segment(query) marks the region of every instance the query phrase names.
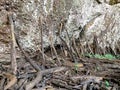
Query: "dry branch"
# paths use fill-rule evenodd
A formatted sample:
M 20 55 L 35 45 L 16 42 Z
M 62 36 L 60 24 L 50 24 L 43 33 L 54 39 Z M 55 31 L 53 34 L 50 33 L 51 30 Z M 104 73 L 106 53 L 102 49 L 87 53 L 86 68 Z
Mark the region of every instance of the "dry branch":
M 14 31 L 14 27 L 13 18 L 12 14 L 10 15 L 9 16 L 9 17 L 11 25 L 12 41 L 12 51 L 14 52 L 10 53 L 13 55 L 11 55 L 12 59 L 12 67 L 14 67 L 14 73 L 16 73 L 17 69 L 16 57 L 14 56 L 16 56 L 15 53 L 16 53 L 15 50 L 15 39 L 16 41 L 16 42 L 21 51 L 25 57 L 28 62 L 33 66 L 33 69 L 34 67 L 36 71 L 40 71 L 40 70 L 39 66 L 35 63 L 34 63 L 32 59 L 31 61 L 31 59 L 27 54 L 22 48 L 19 42 L 18 38 L 19 37 L 15 35 Z
M 31 65 L 36 71 L 40 71 L 40 70 L 39 66 L 35 63 L 34 62 L 27 54 L 22 48 L 18 40 L 17 35 L 16 37 L 16 41 L 18 46 L 25 57 L 26 61 L 28 61 Z
M 28 83 L 27 82 L 26 89 L 26 90 L 30 90 L 37 84 L 41 81 L 43 75 L 50 73 L 53 73 L 62 71 L 66 69 L 65 67 L 56 67 L 58 68 L 53 68 L 41 71 L 42 72 L 38 72 L 36 78 L 32 81 Z
M 11 64 L 13 73 L 16 75 L 17 71 L 17 66 L 16 55 L 16 51 L 15 46 L 16 44 L 14 32 L 14 26 L 12 18 L 12 14 L 11 13 L 8 15 L 10 26 L 11 26 L 10 31 L 11 29 Z

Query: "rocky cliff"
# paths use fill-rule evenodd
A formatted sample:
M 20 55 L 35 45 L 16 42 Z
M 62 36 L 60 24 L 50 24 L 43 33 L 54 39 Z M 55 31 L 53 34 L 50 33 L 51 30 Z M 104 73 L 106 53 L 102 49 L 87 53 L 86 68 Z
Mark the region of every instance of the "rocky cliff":
M 1 0 L 0 3 L 0 53 L 4 52 L 10 48 L 8 44 L 10 39 L 9 36 L 9 26 L 7 22 L 7 14 L 10 12 L 14 13 L 13 14 L 15 26 L 15 32 L 19 38 L 19 40 L 24 50 L 31 53 L 37 52 L 38 48 L 41 48 L 41 36 L 43 40 L 43 44 L 44 48 L 50 46 L 51 42 L 55 45 L 57 44 L 61 44 L 61 41 L 59 37 L 62 37 L 69 45 L 71 39 L 74 38 L 76 39 L 76 41 L 79 39 L 81 47 L 81 51 L 85 52 L 96 53 L 102 53 L 102 54 L 111 52 L 115 54 L 119 54 L 120 52 L 120 5 L 119 0 L 116 0 L 116 2 L 112 2 L 111 0 L 100 0 L 102 1 L 96 0 Z M 3 35 L 3 33 L 5 34 L 7 35 Z M 68 35 L 69 37 L 70 39 L 68 39 Z M 4 42 L 7 41 L 6 43 Z

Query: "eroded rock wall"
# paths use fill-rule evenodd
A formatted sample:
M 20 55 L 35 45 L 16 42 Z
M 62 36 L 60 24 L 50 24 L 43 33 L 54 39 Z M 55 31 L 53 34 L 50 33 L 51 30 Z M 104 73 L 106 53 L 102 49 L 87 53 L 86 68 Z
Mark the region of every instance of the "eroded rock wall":
M 111 50 L 116 54 L 120 52 L 120 4 L 118 3 L 113 4 L 115 5 L 109 5 L 110 0 L 103 0 L 99 2 L 97 1 L 99 0 L 2 0 L 4 1 L 0 1 L 1 4 L 0 9 L 0 23 L 1 29 L 2 31 L 4 27 L 2 23 L 7 22 L 5 18 L 7 18 L 7 14 L 9 11 L 13 12 L 15 23 L 15 33 L 19 36 L 19 40 L 24 50 L 31 53 L 37 52 L 38 48 L 41 48 L 41 29 L 43 32 L 42 36 L 43 38 L 43 46 L 46 47 L 50 46 L 51 42 L 54 44 L 61 44 L 61 40 L 59 39 L 59 35 L 60 36 L 69 44 L 70 41 L 68 40 L 66 31 L 67 31 L 70 38 L 76 38 L 76 39 L 80 38 L 82 48 L 83 46 L 84 48 L 84 52 L 93 52 L 93 47 L 96 42 L 97 47 L 95 47 L 102 51 L 102 53 L 106 53 Z M 82 34 L 82 37 L 79 36 Z M 0 48 L 3 47 L 2 45 Z M 3 39 L 6 40 L 6 38 Z M 0 43 L 2 43 L 1 40 Z M 80 33 L 83 32 L 85 33 Z

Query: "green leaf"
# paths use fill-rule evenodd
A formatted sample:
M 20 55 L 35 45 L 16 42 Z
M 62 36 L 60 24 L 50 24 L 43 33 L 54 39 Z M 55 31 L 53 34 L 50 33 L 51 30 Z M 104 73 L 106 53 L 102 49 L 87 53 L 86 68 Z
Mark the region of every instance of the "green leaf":
M 86 57 L 92 58 L 93 56 L 93 55 L 89 53 L 84 55 Z
M 104 59 L 104 56 L 97 54 L 94 55 L 95 58 Z
M 99 68 L 101 67 L 96 67 L 97 70 L 101 69 Z
M 105 59 L 110 59 L 108 60 L 116 59 L 113 55 L 109 54 L 106 54 L 104 55 Z
M 92 58 L 105 59 L 113 60 L 117 58 L 120 58 L 120 56 L 116 57 L 118 56 L 115 57 L 114 55 L 110 54 L 101 55 L 99 54 L 94 54 L 94 55 L 89 53 L 84 55 L 87 57 Z
M 110 84 L 106 79 L 105 81 L 105 86 L 108 87 L 110 86 Z
M 76 62 L 75 65 L 75 70 L 78 71 L 78 66 Z

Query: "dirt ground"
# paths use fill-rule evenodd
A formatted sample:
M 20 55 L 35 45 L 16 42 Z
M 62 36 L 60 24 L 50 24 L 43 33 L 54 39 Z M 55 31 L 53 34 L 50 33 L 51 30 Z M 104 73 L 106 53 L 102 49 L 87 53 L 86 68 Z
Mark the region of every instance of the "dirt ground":
M 0 68 L 0 73 L 1 71 L 0 78 L 0 86 L 1 90 L 120 90 L 120 60 L 113 60 L 115 61 L 110 60 L 106 60 L 87 58 L 76 58 L 76 61 L 73 61 L 68 55 L 68 50 L 56 49 L 57 53 L 58 56 L 56 57 L 53 51 L 52 52 L 50 48 L 44 53 L 44 59 L 42 58 L 42 54 L 38 52 L 37 53 L 37 54 L 31 57 L 25 53 L 18 49 L 20 56 L 21 57 L 17 58 L 17 73 L 18 74 L 14 75 L 11 70 L 11 66 L 10 62 L 8 63 L 1 63 Z M 36 68 L 38 67 L 39 69 Z

